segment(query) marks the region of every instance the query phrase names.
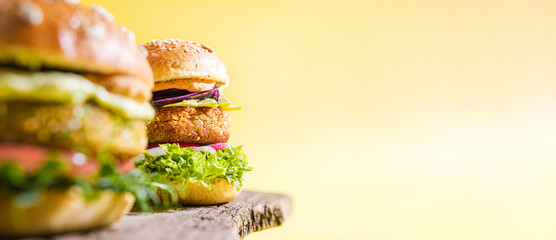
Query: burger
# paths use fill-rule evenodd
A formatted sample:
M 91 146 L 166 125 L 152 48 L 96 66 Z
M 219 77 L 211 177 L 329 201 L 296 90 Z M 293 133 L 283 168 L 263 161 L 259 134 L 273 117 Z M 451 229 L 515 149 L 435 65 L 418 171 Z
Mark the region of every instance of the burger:
M 228 112 L 242 107 L 232 105 L 229 99 L 223 96 L 222 91 L 230 83 L 225 65 L 212 48 L 204 44 L 174 39 L 166 40 L 155 40 L 143 45 L 148 52 L 148 60 L 153 70 L 155 83 L 152 102 L 156 109 L 156 118 L 148 123 L 147 130 L 149 145 L 147 151 L 136 164 L 138 168 L 152 174 L 157 174 L 167 180 L 173 188 L 170 193 L 159 191 L 160 197 L 164 200 L 190 205 L 206 205 L 224 203 L 233 200 L 243 187 L 244 173 L 250 170 L 241 146 L 233 147 L 227 144 L 231 134 L 231 117 Z
M 146 122 L 154 117 L 154 110 L 149 101 L 152 95 L 153 75 L 144 52 L 136 43 L 132 32 L 117 24 L 111 14 L 100 6 L 86 7 L 67 0 L 2 0 L 0 4 L 0 213 L 0 237 L 38 235 L 80 230 L 103 226 L 113 223 L 130 210 L 136 200 L 143 206 L 154 193 L 147 183 L 148 177 L 135 168 L 132 158 L 142 153 L 147 146 Z

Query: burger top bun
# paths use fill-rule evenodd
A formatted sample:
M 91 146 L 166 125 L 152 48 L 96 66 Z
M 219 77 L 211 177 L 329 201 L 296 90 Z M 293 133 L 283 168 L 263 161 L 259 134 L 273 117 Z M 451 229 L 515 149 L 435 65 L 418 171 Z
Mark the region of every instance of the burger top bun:
M 194 92 L 209 90 L 216 86 L 223 88 L 229 84 L 229 79 L 226 68 L 222 60 L 218 58 L 216 52 L 209 46 L 195 42 L 175 39 L 168 39 L 164 40 L 154 40 L 143 45 L 148 50 L 148 58 L 154 73 L 155 84 L 154 91 L 169 89 L 171 88 L 182 89 Z
M 146 59 L 146 52 L 136 45 L 134 34 L 116 23 L 112 14 L 100 6 L 87 7 L 77 4 L 78 0 L 5 0 L 0 2 L 0 64 L 13 64 L 27 68 L 36 69 L 43 67 L 47 69 L 58 69 L 66 71 L 82 72 L 105 75 L 127 75 L 134 76 L 141 82 L 152 89 L 153 83 L 152 71 Z

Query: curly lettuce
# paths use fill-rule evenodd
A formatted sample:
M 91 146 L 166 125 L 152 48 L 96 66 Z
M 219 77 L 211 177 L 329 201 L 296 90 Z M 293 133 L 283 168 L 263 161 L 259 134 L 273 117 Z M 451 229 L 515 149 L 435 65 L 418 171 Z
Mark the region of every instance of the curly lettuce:
M 225 148 L 220 150 L 215 153 L 194 151 L 192 148 L 180 148 L 178 144 L 161 144 L 160 147 L 165 150 L 166 154 L 161 156 L 153 156 L 147 152 L 144 153 L 144 159 L 136 162 L 136 167 L 148 173 L 153 173 L 173 182 L 182 182 L 186 184 L 189 182 L 199 182 L 209 190 L 212 183 L 217 178 L 224 178 L 230 183 L 239 191 L 242 187 L 245 173 L 253 169 L 247 165 L 246 156 L 242 150 L 242 146 Z

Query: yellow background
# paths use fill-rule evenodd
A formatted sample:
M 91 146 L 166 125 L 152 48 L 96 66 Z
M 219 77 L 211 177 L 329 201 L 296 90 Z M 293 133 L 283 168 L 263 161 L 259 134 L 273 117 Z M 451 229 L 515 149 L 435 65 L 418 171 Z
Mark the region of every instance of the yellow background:
M 321 1 L 259 0 L 226 1 L 206 0 L 158 0 L 140 1 L 91 0 L 85 2 L 102 5 L 115 15 L 117 20 L 135 32 L 139 43 L 143 43 L 155 38 L 178 38 L 203 42 L 215 48 L 228 67 L 231 83 L 225 94 L 245 109 L 234 113 L 232 144 L 243 144 L 254 169 L 248 176 L 245 189 L 290 194 L 294 201 L 294 212 L 283 227 L 252 234 L 249 239 L 556 239 L 556 5 L 555 1 L 467 0 L 456 1 L 422 0 Z

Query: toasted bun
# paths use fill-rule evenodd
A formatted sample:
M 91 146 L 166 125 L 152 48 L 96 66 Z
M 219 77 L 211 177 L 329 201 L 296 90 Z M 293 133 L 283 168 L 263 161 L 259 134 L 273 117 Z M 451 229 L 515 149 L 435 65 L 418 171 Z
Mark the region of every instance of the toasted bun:
M 172 88 L 183 89 L 193 92 L 203 91 L 212 89 L 215 85 L 223 88 L 228 85 L 229 79 L 226 68 L 222 60 L 218 58 L 216 52 L 211 48 L 206 45 L 195 42 L 171 39 L 165 40 L 153 40 L 152 42 L 142 45 L 148 50 L 148 59 L 152 68 L 154 73 L 155 85 L 154 91 L 164 90 Z
M 205 188 L 201 183 L 197 182 L 189 182 L 185 185 L 182 184 L 182 182 L 172 182 L 178 194 L 178 202 L 185 205 L 210 205 L 224 203 L 234 200 L 241 191 L 236 191 L 235 186 L 231 184 L 224 178 L 216 178 L 211 185 L 209 189 Z M 159 191 L 159 196 L 163 199 L 170 199 L 170 197 L 167 193 Z
M 109 225 L 115 222 L 131 210 L 135 199 L 130 193 L 118 194 L 108 190 L 101 191 L 99 196 L 92 200 L 88 201 L 83 198 L 81 189 L 77 187 L 73 187 L 66 191 L 62 191 L 50 190 L 41 195 L 41 196 L 36 204 L 27 208 L 14 204 L 13 198 L 9 195 L 4 193 L 0 194 L 0 230 L 0 236 L 34 236 L 82 230 Z
M 139 102 L 147 102 L 151 100 L 152 96 L 152 86 L 148 86 L 139 81 L 139 85 L 136 77 L 123 75 L 109 75 L 85 74 L 85 77 L 90 81 L 105 87 L 107 91 L 117 94 L 129 97 Z
M 87 8 L 82 5 L 67 3 L 71 1 L 53 0 L 49 1 L 39 0 L 12 0 L 8 1 L 0 1 L 0 64 L 15 64 L 22 67 L 33 68 L 44 67 L 79 72 L 86 72 L 105 75 L 127 75 L 136 77 L 136 81 L 152 88 L 153 84 L 152 72 L 145 57 L 145 53 L 136 45 L 133 33 L 118 25 L 114 20 L 113 16 L 103 8 L 98 6 Z

